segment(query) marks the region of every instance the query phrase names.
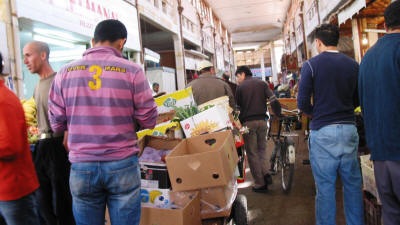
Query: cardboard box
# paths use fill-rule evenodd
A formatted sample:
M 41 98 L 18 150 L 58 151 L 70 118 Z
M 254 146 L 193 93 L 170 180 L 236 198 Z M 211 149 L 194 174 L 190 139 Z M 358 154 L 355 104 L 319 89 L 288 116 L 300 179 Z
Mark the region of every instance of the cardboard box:
M 204 135 L 203 135 L 182 140 L 166 158 L 166 162 L 172 187 L 174 191 L 194 190 L 211 187 L 225 186 L 230 182 L 234 171 L 237 166 L 238 158 L 237 152 L 231 131 L 225 131 Z
M 168 171 L 165 163 L 145 162 L 140 159 L 139 160 L 141 175 L 141 184 L 142 188 L 151 188 L 166 189 L 170 189 L 171 185 L 169 180 Z M 140 147 L 139 157 L 143 154 L 145 147 L 151 147 L 155 149 L 162 150 L 171 150 L 181 142 L 181 139 L 172 139 L 164 137 L 150 136 L 145 136 L 138 140 L 139 149 Z
M 170 203 L 170 198 L 169 194 L 170 190 L 168 189 L 148 188 L 141 187 L 141 200 L 142 206 L 165 208 L 169 207 Z
M 204 111 L 180 122 L 185 135 L 187 138 L 190 137 L 197 136 L 201 134 L 214 132 L 232 126 L 231 122 L 225 107 L 217 105 Z
M 361 166 L 362 175 L 363 179 L 363 189 L 367 191 L 377 198 L 377 200 L 378 204 L 382 204 L 381 203 L 377 189 L 376 184 L 374 173 L 374 167 L 373 163 L 370 159 L 370 155 L 368 154 L 369 155 L 364 155 L 360 156 Z
M 157 109 L 159 113 L 165 113 L 174 110 L 174 106 L 179 107 L 192 104 L 196 105 L 195 101 L 194 101 L 192 89 L 191 87 L 166 95 L 164 95 L 160 97 L 154 99 L 158 107 Z
M 142 130 L 136 133 L 138 138 L 139 139 L 145 136 L 145 135 L 154 136 L 167 136 L 171 138 L 183 138 L 183 134 L 179 123 L 177 122 L 166 122 L 164 123 L 159 124 L 153 129 L 148 129 Z
M 156 123 L 157 125 L 163 123 L 171 121 L 175 116 L 176 115 L 176 111 L 173 110 L 173 111 L 168 112 L 164 113 L 160 113 L 158 114 Z
M 198 192 L 191 194 L 191 199 L 189 196 L 182 199 L 177 200 L 176 193 L 170 191 L 170 201 L 182 206 L 182 209 L 177 209 L 155 208 L 142 206 L 141 211 L 141 216 L 140 225 L 201 225 L 200 210 L 200 197 Z
M 226 185 L 228 186 L 222 187 L 208 188 L 200 190 L 200 204 L 201 218 L 204 219 L 214 218 L 221 217 L 226 217 L 230 215 L 231 208 L 237 194 L 237 188 L 231 185 Z

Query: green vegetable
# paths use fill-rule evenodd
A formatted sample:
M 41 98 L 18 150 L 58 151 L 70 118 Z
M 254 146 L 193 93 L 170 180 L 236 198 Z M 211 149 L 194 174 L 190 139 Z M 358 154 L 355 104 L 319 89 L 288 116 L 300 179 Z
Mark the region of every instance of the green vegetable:
M 188 105 L 183 106 L 185 107 L 177 107 L 175 106 L 173 107 L 176 112 L 176 117 L 172 120 L 175 121 L 181 121 L 191 117 L 199 113 L 199 111 L 196 105 L 193 105 L 191 102 L 190 106 Z

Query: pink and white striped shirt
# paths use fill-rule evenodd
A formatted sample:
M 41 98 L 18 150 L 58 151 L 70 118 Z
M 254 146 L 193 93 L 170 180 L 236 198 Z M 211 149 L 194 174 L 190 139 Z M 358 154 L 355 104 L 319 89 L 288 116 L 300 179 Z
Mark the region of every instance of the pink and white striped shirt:
M 52 129 L 56 133 L 68 130 L 69 161 L 73 162 L 108 161 L 120 160 L 139 152 L 134 124 L 135 120 L 144 128 L 154 128 L 157 116 L 157 107 L 155 103 L 146 77 L 140 66 L 123 58 L 120 52 L 110 47 L 96 47 L 88 50 L 83 54 L 83 58 L 66 65 L 57 73 L 52 85 L 49 96 L 49 118 Z

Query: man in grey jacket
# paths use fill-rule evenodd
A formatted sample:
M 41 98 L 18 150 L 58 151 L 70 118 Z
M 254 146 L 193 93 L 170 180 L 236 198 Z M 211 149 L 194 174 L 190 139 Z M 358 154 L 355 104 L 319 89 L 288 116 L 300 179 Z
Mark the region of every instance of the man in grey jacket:
M 229 101 L 230 107 L 235 108 L 235 101 L 230 86 L 225 82 L 221 79 L 215 76 L 215 69 L 212 63 L 208 61 L 204 60 L 199 63 L 198 68 L 200 74 L 199 78 L 196 79 L 187 84 L 187 87 L 191 86 L 193 91 L 193 95 L 195 100 L 198 105 L 200 105 L 208 101 L 224 96 L 229 96 Z

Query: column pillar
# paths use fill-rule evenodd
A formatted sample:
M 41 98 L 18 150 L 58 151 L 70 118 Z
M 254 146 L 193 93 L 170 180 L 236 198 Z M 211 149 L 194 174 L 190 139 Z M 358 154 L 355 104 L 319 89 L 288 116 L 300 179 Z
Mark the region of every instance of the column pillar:
M 264 53 L 263 49 L 260 49 L 261 53 L 260 61 L 261 73 L 261 77 L 263 81 L 266 81 L 265 72 L 264 57 Z
M 352 28 L 353 40 L 354 50 L 355 60 L 360 63 L 361 59 L 361 47 L 360 38 L 359 34 L 360 34 L 358 23 L 358 22 L 357 18 L 353 18 L 352 21 Z
M 173 35 L 174 49 L 175 54 L 176 70 L 176 81 L 177 89 L 180 90 L 184 89 L 186 84 L 185 82 L 186 80 L 185 70 L 184 65 L 183 48 L 182 44 L 181 37 L 177 35 Z
M 179 90 L 183 89 L 187 82 L 186 72 L 185 61 L 184 42 L 183 34 L 182 13 L 184 9 L 182 6 L 182 0 L 178 0 L 178 12 L 179 16 L 180 34 L 180 38 L 179 36 L 181 50 L 180 51 L 181 53 L 179 54 L 182 59 L 182 63 L 183 79 L 183 86 L 182 88 L 182 84 L 179 83 L 179 79 L 177 79 L 177 84 L 178 90 Z M 175 37 L 174 40 L 175 55 L 177 55 L 177 51 L 175 43 Z M 176 65 L 178 65 L 177 59 L 176 61 Z M 178 72 L 178 68 L 177 66 L 177 70 Z
M 278 78 L 277 74 L 278 70 L 277 66 L 276 57 L 274 42 L 275 41 L 271 41 L 270 44 L 271 60 L 272 77 L 273 82 L 276 83 L 278 82 Z
M 18 21 L 16 9 L 16 5 L 15 0 L 6 0 L 2 2 L 4 11 L 0 12 L 5 14 L 0 19 L 4 19 L 6 33 L 7 43 L 2 43 L 7 45 L 8 51 L 8 58 L 4 60 L 7 65 L 4 66 L 9 68 L 9 72 L 13 82 L 14 90 L 16 94 L 19 98 L 23 98 L 24 96 L 22 70 L 21 49 L 20 45 Z M 3 53 L 4 55 L 7 53 Z

